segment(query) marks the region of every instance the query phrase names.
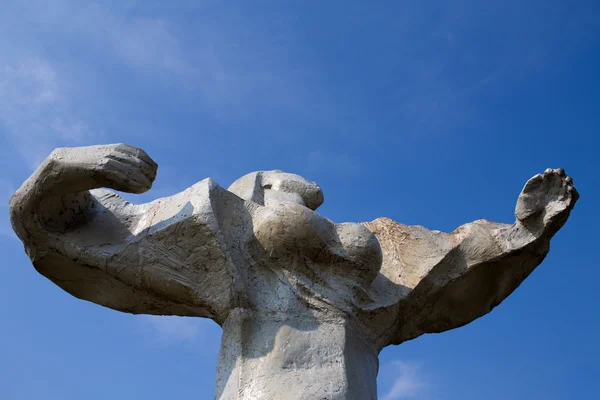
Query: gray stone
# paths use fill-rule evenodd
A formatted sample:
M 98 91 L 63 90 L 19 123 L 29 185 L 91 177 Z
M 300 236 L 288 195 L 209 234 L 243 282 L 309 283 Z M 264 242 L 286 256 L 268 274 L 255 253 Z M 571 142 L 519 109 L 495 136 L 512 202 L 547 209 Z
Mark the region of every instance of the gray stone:
M 181 193 L 140 205 L 132 204 L 105 188 L 134 193 L 148 191 L 156 175 L 157 165 L 144 151 L 124 144 L 56 149 L 10 199 L 11 221 L 36 270 L 73 296 L 127 313 L 210 317 L 224 328 L 217 370 L 215 399 L 375 399 L 379 352 L 387 345 L 398 344 L 422 335 L 460 327 L 489 312 L 519 286 L 548 253 L 550 239 L 565 222 L 579 195 L 562 169 L 548 171 L 528 181 L 517 201 L 515 224 L 509 225 L 480 220 L 463 226 L 448 234 L 418 226 L 405 226 L 384 217 L 368 223 L 334 223 L 314 212 L 324 200 L 320 187 L 302 177 L 279 171 L 257 172 L 242 177 L 227 190 L 207 178 Z

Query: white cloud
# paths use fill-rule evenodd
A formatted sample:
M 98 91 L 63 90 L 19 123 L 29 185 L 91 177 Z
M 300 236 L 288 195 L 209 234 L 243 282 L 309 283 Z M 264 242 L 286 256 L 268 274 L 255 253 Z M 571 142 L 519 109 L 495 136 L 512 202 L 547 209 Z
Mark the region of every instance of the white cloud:
M 180 47 L 177 37 L 172 33 L 168 24 L 164 19 L 153 17 L 127 17 L 127 8 L 110 8 L 94 3 L 81 7 L 79 2 L 74 2 L 62 0 L 61 13 L 55 13 L 53 18 L 45 18 L 44 23 L 48 26 L 54 26 L 67 31 L 69 35 L 79 35 L 87 42 L 100 50 L 107 49 L 113 52 L 121 62 L 133 67 L 151 68 L 157 70 L 166 70 L 177 73 L 189 72 L 189 67 L 184 59 L 184 53 Z M 34 14 L 39 12 L 40 8 L 29 10 Z
M 393 372 L 396 376 L 390 388 L 382 398 L 382 400 L 395 400 L 415 398 L 420 398 L 424 395 L 425 384 L 422 379 L 419 367 L 412 363 L 396 361 L 386 366 L 386 370 Z
M 104 123 L 91 119 L 95 109 L 108 110 L 113 108 L 98 92 L 98 83 L 89 79 L 97 79 L 99 71 L 94 62 L 86 58 L 85 52 L 93 53 L 101 65 L 114 65 L 149 71 L 148 77 L 151 81 L 165 74 L 187 83 L 194 70 L 184 59 L 186 54 L 180 46 L 177 38 L 163 19 L 150 17 L 128 17 L 127 12 L 128 6 L 122 3 L 117 7 L 110 7 L 105 4 L 67 0 L 59 0 L 49 3 L 38 0 L 33 0 L 23 3 L 8 4 L 0 15 L 0 101 L 0 129 L 6 142 L 4 148 L 12 148 L 11 161 L 20 155 L 30 169 L 34 168 L 55 148 L 61 146 L 75 146 L 102 142 Z M 49 52 L 54 47 L 60 51 Z M 69 52 L 73 57 L 64 58 Z
M 274 114 L 272 108 L 291 110 L 295 113 L 308 108 L 307 115 L 311 115 L 318 99 L 323 96 L 312 92 L 317 89 L 306 81 L 315 74 L 314 68 L 287 64 L 285 53 L 278 49 L 267 32 L 249 28 L 249 19 L 232 8 L 217 19 L 209 12 L 198 12 L 196 3 L 179 4 L 175 7 L 144 1 L 98 2 L 67 0 L 46 1 L 31 0 L 17 4 L 12 4 L 0 13 L 0 32 L 15 38 L 15 43 L 0 40 L 0 51 L 16 53 L 28 52 L 37 56 L 45 54 L 44 58 L 51 63 L 58 62 L 76 75 L 78 89 L 83 93 L 90 82 L 80 82 L 83 76 L 104 77 L 108 67 L 112 67 L 109 80 L 128 79 L 126 68 L 134 69 L 136 78 L 146 79 L 148 87 L 159 85 L 189 96 L 201 107 L 209 108 L 212 115 L 222 118 L 253 116 L 260 111 L 269 116 Z M 186 12 L 196 9 L 194 23 L 184 17 Z M 99 101 L 94 92 L 85 101 Z M 90 55 L 98 59 L 99 69 Z M 59 52 L 47 52 L 54 47 Z M 0 53 L 0 66 L 4 56 Z
M 0 122 L 4 130 L 6 138 L 15 146 L 20 155 L 24 158 L 31 168 L 35 167 L 53 148 L 66 143 L 79 143 L 88 137 L 90 132 L 86 123 L 75 116 L 71 109 L 71 102 L 66 93 L 65 89 L 66 83 L 49 62 L 39 58 L 26 58 L 10 63 L 0 64 Z
M 180 47 L 178 39 L 172 32 L 167 21 L 161 17 L 147 16 L 131 16 L 132 5 L 127 6 L 124 2 L 110 5 L 87 1 L 57 0 L 50 3 L 40 0 L 31 0 L 22 4 L 13 5 L 6 10 L 7 15 L 19 16 L 22 20 L 22 25 L 13 26 L 7 18 L 0 18 L 0 22 L 7 22 L 5 30 L 15 34 L 24 26 L 26 34 L 16 40 L 21 43 L 33 41 L 28 35 L 46 33 L 46 38 L 35 37 L 36 41 L 29 46 L 35 51 L 42 52 L 46 48 L 38 44 L 46 43 L 44 39 L 49 41 L 53 38 L 61 43 L 60 49 L 73 46 L 73 56 L 78 57 L 77 50 L 83 46 L 87 50 L 94 52 L 98 58 L 108 58 L 112 61 L 137 68 L 141 67 L 156 70 L 168 70 L 182 74 L 188 67 L 184 61 L 185 53 Z
M 171 344 L 194 343 L 203 338 L 205 333 L 206 324 L 211 322 L 199 318 L 167 316 L 157 316 L 144 315 L 137 317 L 141 322 L 143 328 L 142 333 L 150 335 L 151 339 L 161 344 Z
M 146 318 L 146 322 L 150 325 L 161 340 L 176 341 L 192 341 L 196 339 L 200 331 L 200 327 L 196 324 L 194 324 L 194 320 L 180 317 L 156 316 L 150 316 Z

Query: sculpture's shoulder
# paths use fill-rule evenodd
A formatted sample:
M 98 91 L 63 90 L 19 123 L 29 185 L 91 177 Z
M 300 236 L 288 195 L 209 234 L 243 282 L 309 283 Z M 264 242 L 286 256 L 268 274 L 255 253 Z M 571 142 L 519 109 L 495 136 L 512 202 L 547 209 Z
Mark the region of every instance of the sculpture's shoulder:
M 143 232 L 150 234 L 156 233 L 175 225 L 182 227 L 187 226 L 202 226 L 214 232 L 222 230 L 233 217 L 246 213 L 246 202 L 217 184 L 213 179 L 207 178 L 174 195 L 157 199 L 149 203 L 139 206 L 137 213 L 139 217 L 136 225 L 131 232 L 136 235 Z
M 431 268 L 435 265 L 455 247 L 455 243 L 450 235 L 436 230 L 430 230 L 420 225 L 405 225 L 388 218 L 380 218 L 364 224 L 375 236 L 380 244 L 383 258 L 380 273 L 389 281 L 399 287 L 405 288 L 407 294 L 427 275 Z
M 412 259 L 421 261 L 431 257 L 435 258 L 440 255 L 445 254 L 454 247 L 455 243 L 452 239 L 451 235 L 437 230 L 431 230 L 419 225 L 405 225 L 388 218 L 379 218 L 375 220 L 364 224 L 377 238 L 381 245 L 383 250 L 391 257 L 401 258 L 406 262 Z
M 56 235 L 58 240 L 70 243 L 78 248 L 91 252 L 99 251 L 113 254 L 133 245 L 177 241 L 178 245 L 193 246 L 194 241 L 200 242 L 206 238 L 211 238 L 221 243 L 220 247 L 225 249 L 230 241 L 223 235 L 231 230 L 236 221 L 242 221 L 247 224 L 246 202 L 220 186 L 214 180 L 207 178 L 174 195 L 160 198 L 145 204 L 133 204 L 111 190 L 97 189 L 90 191 L 92 202 L 90 208 L 91 216 L 86 223 Z

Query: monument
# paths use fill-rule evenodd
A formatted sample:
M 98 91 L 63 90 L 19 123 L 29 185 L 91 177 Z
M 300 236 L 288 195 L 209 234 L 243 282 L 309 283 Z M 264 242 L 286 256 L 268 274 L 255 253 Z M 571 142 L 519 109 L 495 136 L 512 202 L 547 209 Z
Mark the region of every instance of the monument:
M 462 226 L 448 234 L 418 226 L 407 226 L 383 217 L 367 223 L 335 223 L 314 212 L 324 200 L 319 186 L 297 175 L 276 171 L 253 172 L 237 180 L 227 190 L 208 178 L 178 194 L 140 205 L 129 203 L 107 188 L 130 193 L 147 192 L 156 176 L 157 165 L 144 151 L 125 144 L 56 149 L 10 199 L 11 222 L 36 270 L 74 296 L 115 310 L 137 314 L 192 316 L 211 318 L 223 328 L 216 378 L 215 399 L 375 399 L 379 352 L 386 346 L 401 343 L 427 333 L 441 332 L 464 325 L 489 312 L 518 287 L 548 253 L 550 240 L 566 221 L 579 196 L 563 169 L 549 169 L 529 180 L 517 199 L 516 222 L 510 225 L 480 220 Z

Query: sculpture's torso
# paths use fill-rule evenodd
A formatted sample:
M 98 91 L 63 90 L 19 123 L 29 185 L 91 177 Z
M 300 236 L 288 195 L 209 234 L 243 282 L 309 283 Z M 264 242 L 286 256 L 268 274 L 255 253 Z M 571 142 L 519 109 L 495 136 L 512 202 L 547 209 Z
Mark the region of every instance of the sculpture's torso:
M 363 341 L 349 320 L 320 315 L 317 311 L 300 316 L 272 314 L 268 315 L 243 309 L 232 310 L 223 328 L 223 335 L 220 348 L 215 391 L 215 398 L 225 400 L 243 399 L 304 400 L 320 399 L 335 400 L 367 400 L 376 399 L 376 379 L 378 368 L 377 352 Z
M 224 331 L 217 375 L 216 397 L 224 399 L 376 399 L 377 352 L 366 344 L 363 334 L 350 318 L 357 291 L 364 291 L 379 270 L 381 259 L 380 247 L 374 235 L 361 224 L 335 224 L 307 208 L 297 204 L 286 203 L 271 207 L 252 207 L 252 233 L 245 243 L 246 263 L 244 267 L 243 301 L 229 315 L 223 326 Z
M 177 282 L 170 280 L 171 297 L 177 296 L 188 303 L 193 296 L 207 296 L 207 291 L 195 292 L 194 287 L 207 287 L 203 280 L 211 273 L 211 282 L 221 283 L 233 280 L 231 293 L 211 285 L 209 295 L 220 300 L 227 312 L 219 321 L 224 329 L 219 358 L 215 396 L 220 399 L 313 399 L 326 392 L 327 399 L 376 399 L 377 349 L 367 345 L 366 335 L 353 319 L 358 299 L 379 271 L 381 263 L 381 249 L 374 235 L 360 223 L 336 224 L 302 205 L 285 203 L 267 207 L 243 200 L 219 187 L 202 181 L 183 193 L 160 201 L 151 206 L 161 210 L 163 222 L 150 219 L 137 221 L 132 226 L 133 240 L 112 258 L 117 269 L 121 263 L 143 262 L 164 252 L 168 255 L 163 264 L 179 277 Z M 201 243 L 213 243 L 211 248 L 221 248 L 219 252 L 213 250 L 207 257 Z M 141 246 L 140 235 L 149 235 L 152 245 Z M 142 209 L 144 215 L 160 215 L 152 208 Z M 220 207 L 214 207 L 215 202 L 206 200 L 220 195 Z M 165 290 L 165 284 L 157 284 L 152 290 Z M 219 309 L 208 311 L 221 316 Z M 180 253 L 182 262 L 172 256 Z
M 355 295 L 367 289 L 379 271 L 381 264 L 381 249 L 374 235 L 361 224 L 350 223 L 336 224 L 302 205 L 288 203 L 270 207 L 259 207 L 253 211 L 252 220 L 253 224 L 251 236 L 248 240 L 245 253 L 247 265 L 242 268 L 247 272 L 244 293 L 251 293 L 248 299 L 256 310 L 297 313 L 297 308 L 286 301 L 282 286 L 287 286 L 291 296 L 303 302 L 312 302 L 312 306 L 319 308 L 327 308 L 334 312 L 342 314 L 350 310 L 351 305 L 356 303 Z M 256 284 L 255 280 L 261 281 L 260 287 L 270 287 L 269 291 L 253 291 Z M 265 294 L 268 299 L 266 304 L 262 299 Z M 279 298 L 272 298 L 278 290 Z

